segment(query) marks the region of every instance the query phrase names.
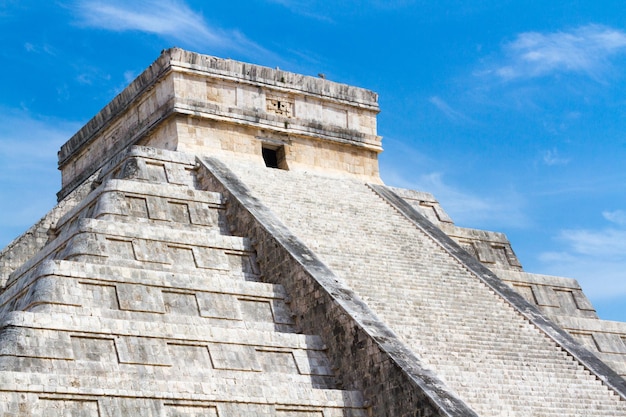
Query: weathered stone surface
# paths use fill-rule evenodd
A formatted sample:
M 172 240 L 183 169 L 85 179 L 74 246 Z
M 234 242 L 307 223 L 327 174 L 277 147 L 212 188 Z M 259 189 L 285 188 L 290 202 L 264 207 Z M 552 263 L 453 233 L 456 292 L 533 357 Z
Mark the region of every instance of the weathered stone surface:
M 626 415 L 626 338 L 626 324 L 601 321 L 575 280 L 525 273 L 504 234 L 457 227 L 430 193 L 379 186 L 377 154 L 383 149 L 376 132 L 377 96 L 371 91 L 286 72 L 174 49 L 164 51 L 161 57 L 63 146 L 58 159 L 64 177 L 57 207 L 0 253 L 0 414 L 11 416 L 320 416 L 609 416 Z

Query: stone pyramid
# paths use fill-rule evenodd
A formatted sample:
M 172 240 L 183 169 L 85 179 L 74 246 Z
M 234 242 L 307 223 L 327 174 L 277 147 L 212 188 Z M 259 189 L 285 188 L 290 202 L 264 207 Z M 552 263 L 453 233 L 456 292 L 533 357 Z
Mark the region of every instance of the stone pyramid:
M 600 321 L 575 280 L 525 273 L 504 234 L 457 227 L 430 193 L 386 187 L 378 176 L 377 155 L 383 150 L 376 132 L 377 95 L 370 91 L 319 79 L 175 49 L 168 50 L 61 148 L 58 158 L 63 180 L 58 203 L 42 220 L 0 252 L 0 416 L 172 416 L 181 417 L 220 416 L 334 417 L 352 416 L 626 416 L 626 323 Z

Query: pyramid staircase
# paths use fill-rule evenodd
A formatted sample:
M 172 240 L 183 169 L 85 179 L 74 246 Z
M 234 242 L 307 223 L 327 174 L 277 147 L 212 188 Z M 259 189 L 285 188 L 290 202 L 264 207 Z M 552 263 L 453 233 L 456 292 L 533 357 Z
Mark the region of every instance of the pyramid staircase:
M 133 148 L 104 167 L 92 193 L 58 220 L 50 240 L 40 251 L 11 274 L 0 296 L 0 415 L 11 416 L 226 416 L 339 417 L 368 415 L 360 392 L 339 389 L 323 344 L 319 336 L 300 334 L 294 323 L 287 295 L 280 285 L 263 283 L 249 239 L 231 235 L 224 214 L 225 202 L 220 194 L 197 189 L 193 156 L 147 148 Z
M 338 280 L 346 283 L 392 330 L 423 364 L 479 416 L 591 416 L 626 415 L 626 404 L 623 400 L 624 380 L 552 324 L 496 277 L 425 218 L 417 221 L 380 191 L 388 188 L 314 173 L 262 169 L 232 159 L 224 163 L 251 191 L 267 207 L 335 272 Z M 218 165 L 207 157 L 206 164 L 213 170 Z

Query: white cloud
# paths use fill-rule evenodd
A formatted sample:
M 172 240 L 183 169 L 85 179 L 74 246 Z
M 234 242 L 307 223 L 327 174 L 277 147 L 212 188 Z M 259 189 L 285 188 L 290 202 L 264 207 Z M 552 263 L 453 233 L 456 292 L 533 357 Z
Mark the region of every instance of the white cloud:
M 24 42 L 24 49 L 28 52 L 30 53 L 45 54 L 53 56 L 56 56 L 56 52 L 54 50 L 50 45 L 46 44 L 40 45 L 36 45 L 30 42 L 26 42 L 25 44 Z
M 569 163 L 569 159 L 561 157 L 557 149 L 553 148 L 554 149 L 544 151 L 542 155 L 542 159 L 545 165 L 551 166 L 560 165 L 565 165 Z
M 107 82 L 111 80 L 111 75 L 97 68 L 90 66 L 84 66 L 80 68 L 80 73 L 76 76 L 76 80 L 79 84 L 86 85 L 92 85 L 94 82 L 102 80 Z
M 489 190 L 489 194 L 485 193 L 479 194 L 462 190 L 445 178 L 445 173 L 438 169 L 441 165 L 440 161 L 433 160 L 418 150 L 409 138 L 386 138 L 384 142 L 386 149 L 381 155 L 379 160 L 381 177 L 386 185 L 432 193 L 456 224 L 463 227 L 484 228 L 495 230 L 499 228 L 519 228 L 528 226 L 530 220 L 525 212 L 526 202 L 522 195 L 513 190 Z
M 439 172 L 418 175 L 412 178 L 407 178 L 407 176 L 395 170 L 393 166 L 385 166 L 381 173 L 386 184 L 399 187 L 432 193 L 452 219 L 458 226 L 477 228 L 488 228 L 492 230 L 499 227 L 525 227 L 530 222 L 523 210 L 525 204 L 524 199 L 518 194 L 514 192 L 501 193 L 497 196 L 480 196 L 462 191 L 457 188 L 446 183 L 443 174 Z
M 128 84 L 132 82 L 136 77 L 137 75 L 134 71 L 128 70 L 126 71 L 125 71 L 123 75 L 125 83 Z
M 461 121 L 466 122 L 475 123 L 473 120 L 461 112 L 454 109 L 444 100 L 437 96 L 433 96 L 429 98 L 429 102 L 432 104 L 451 120 L 456 122 Z
M 568 230 L 564 230 L 559 233 L 558 239 L 564 242 L 568 247 L 570 251 L 578 255 L 590 256 L 606 258 L 623 257 L 626 261 L 626 230 L 621 230 L 609 228 L 600 231 L 579 229 Z
M 599 230 L 577 229 L 561 230 L 556 239 L 562 243 L 563 247 L 562 251 L 553 251 L 540 254 L 539 259 L 543 264 L 542 271 L 551 274 L 576 278 L 590 298 L 600 300 L 626 295 L 626 230 L 610 227 Z M 613 223 L 622 225 L 626 224 L 626 213 L 620 210 L 610 212 L 604 212 L 603 216 Z
M 269 0 L 270 2 L 278 4 L 288 9 L 293 13 L 328 23 L 334 23 L 334 21 L 330 15 L 331 15 L 333 11 L 337 11 L 336 7 L 338 4 L 333 3 L 332 7 L 328 2 L 321 2 L 298 0 Z
M 602 212 L 602 216 L 607 220 L 618 225 L 622 226 L 626 226 L 626 212 L 622 210 L 617 210 L 613 211 L 606 211 Z
M 392 10 L 403 8 L 411 5 L 416 2 L 413 0 L 344 0 L 340 2 L 330 2 L 326 0 L 268 0 L 269 2 L 278 4 L 288 9 L 293 13 L 318 20 L 330 23 L 335 23 L 333 17 L 365 12 L 370 9 L 377 11 Z
M 247 38 L 237 30 L 227 30 L 210 26 L 201 14 L 194 11 L 184 2 L 179 0 L 169 0 L 157 1 L 153 0 L 121 1 L 117 0 L 106 2 L 95 0 L 82 0 L 77 3 L 76 11 L 79 22 L 82 26 L 92 27 L 121 32 L 126 31 L 139 31 L 159 35 L 183 43 L 181 46 L 202 47 L 210 47 L 221 51 L 230 50 L 236 51 L 250 56 L 269 55 L 268 51 Z
M 559 72 L 581 73 L 597 79 L 610 67 L 610 58 L 618 54 L 626 53 L 626 32 L 600 25 L 586 25 L 567 32 L 554 32 L 550 33 L 528 32 L 519 34 L 515 40 L 504 45 L 504 51 L 508 57 L 507 61 L 495 69 L 495 73 L 505 80 L 539 77 Z

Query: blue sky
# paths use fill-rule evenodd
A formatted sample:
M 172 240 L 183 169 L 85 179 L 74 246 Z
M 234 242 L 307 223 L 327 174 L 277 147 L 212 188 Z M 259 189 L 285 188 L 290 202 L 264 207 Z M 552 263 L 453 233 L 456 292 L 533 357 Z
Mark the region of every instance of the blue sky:
M 618 1 L 413 1 L 409 0 L 373 1 L 345 0 L 341 2 L 284 0 L 214 1 L 128 1 L 60 0 L 56 1 L 0 0 L 1 77 L 0 81 L 0 248 L 22 233 L 52 207 L 61 181 L 55 165 L 57 148 L 159 56 L 160 50 L 173 46 L 311 75 L 324 73 L 328 79 L 372 89 L 380 94 L 379 134 L 383 136 L 384 153 L 380 156 L 381 174 L 387 184 L 433 192 L 458 225 L 506 232 L 526 271 L 577 278 L 603 318 L 626 321 L 626 133 L 626 8 Z

